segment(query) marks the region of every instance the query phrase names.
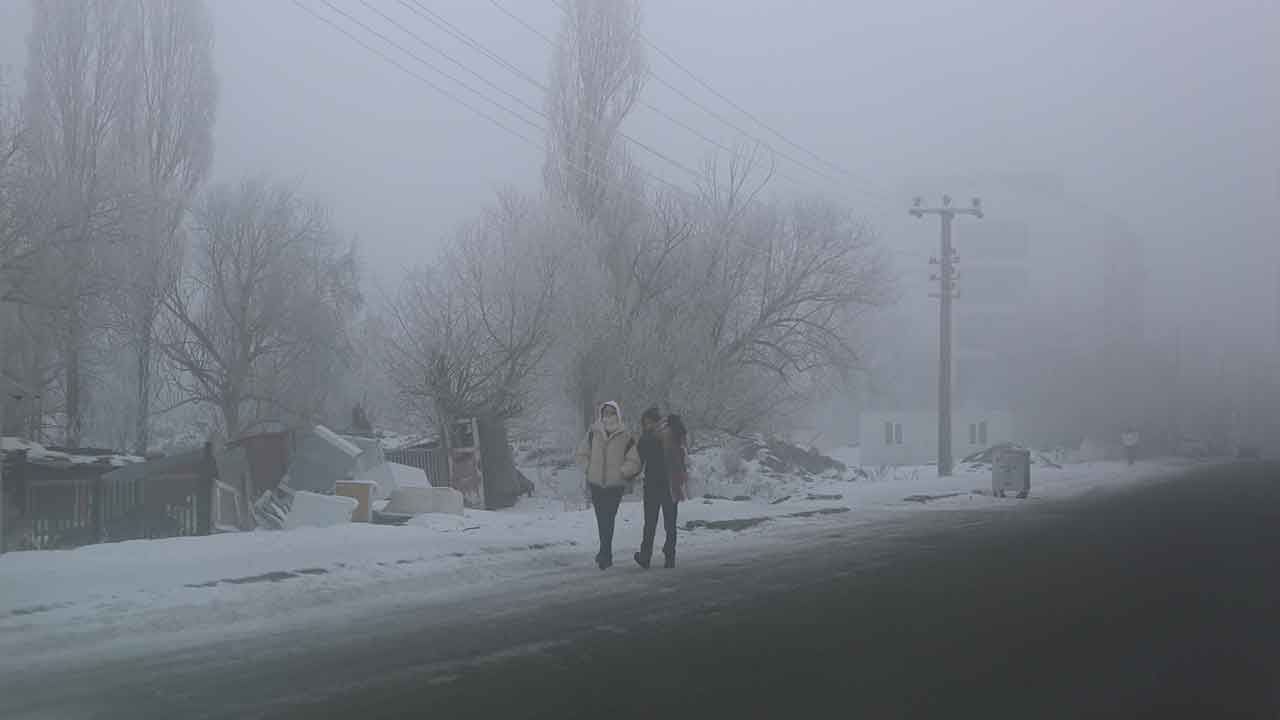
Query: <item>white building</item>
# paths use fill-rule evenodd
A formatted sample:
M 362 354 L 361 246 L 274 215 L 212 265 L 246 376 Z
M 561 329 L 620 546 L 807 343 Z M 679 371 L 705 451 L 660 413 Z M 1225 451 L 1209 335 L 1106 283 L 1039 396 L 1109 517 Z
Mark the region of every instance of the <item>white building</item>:
M 860 422 L 860 443 L 861 461 L 864 466 L 920 465 L 937 461 L 937 427 L 938 417 L 936 411 L 882 411 L 861 413 Z M 963 457 L 995 444 L 1013 441 L 1013 422 L 1010 413 L 1005 411 L 956 410 L 952 417 L 952 459 L 958 463 Z

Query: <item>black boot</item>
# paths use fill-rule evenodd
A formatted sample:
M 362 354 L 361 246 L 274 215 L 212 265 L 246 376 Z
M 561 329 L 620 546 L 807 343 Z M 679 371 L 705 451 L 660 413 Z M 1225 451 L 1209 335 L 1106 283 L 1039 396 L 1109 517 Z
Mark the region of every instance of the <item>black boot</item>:
M 596 557 L 596 562 L 600 570 L 604 570 L 612 566 L 612 557 L 604 554 L 598 554 Z
M 665 556 L 664 568 L 670 569 L 675 567 L 675 556 L 674 552 L 670 553 L 666 553 Z
M 651 560 L 650 556 L 637 551 L 634 555 L 635 562 L 641 567 L 645 569 L 650 569 Z

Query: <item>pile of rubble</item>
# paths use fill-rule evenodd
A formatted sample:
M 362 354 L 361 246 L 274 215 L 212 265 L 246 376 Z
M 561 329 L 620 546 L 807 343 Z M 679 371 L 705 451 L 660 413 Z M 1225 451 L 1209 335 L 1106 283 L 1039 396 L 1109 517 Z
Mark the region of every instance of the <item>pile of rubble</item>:
M 821 454 L 815 449 L 807 449 L 776 439 L 753 438 L 744 442 L 739 446 L 738 455 L 743 461 L 756 461 L 766 474 L 819 477 L 823 476 L 842 475 L 849 470 L 844 463 Z
M 307 526 L 326 526 L 354 521 L 400 523 L 419 513 L 430 512 L 462 513 L 462 494 L 450 487 L 432 487 L 422 470 L 386 461 L 380 439 L 338 434 L 320 424 L 308 429 L 249 438 L 228 445 L 218 458 L 220 480 L 226 484 L 239 483 L 255 496 L 250 509 L 252 526 L 267 529 L 291 529 Z

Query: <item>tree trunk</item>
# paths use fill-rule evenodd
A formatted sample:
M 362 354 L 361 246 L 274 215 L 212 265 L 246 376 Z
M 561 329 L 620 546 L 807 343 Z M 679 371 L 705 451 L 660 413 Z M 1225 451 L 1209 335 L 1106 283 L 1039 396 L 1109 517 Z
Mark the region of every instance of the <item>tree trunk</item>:
M 136 371 L 137 411 L 135 435 L 135 454 L 145 457 L 149 444 L 151 385 L 153 354 L 153 338 L 154 314 L 148 312 L 139 340 Z
M 240 428 L 240 406 L 239 402 L 227 402 L 221 407 L 224 420 L 225 442 L 233 442 L 239 438 Z
M 500 418 L 482 417 L 479 423 L 479 440 L 483 460 L 485 497 L 486 509 L 494 510 L 509 507 L 515 504 L 519 496 L 529 490 L 521 481 L 514 463 L 506 421 Z
M 68 339 L 64 372 L 65 392 L 65 409 L 64 444 L 69 448 L 78 448 L 80 443 L 82 428 L 81 342 L 83 331 L 81 312 L 78 301 L 72 301 L 68 326 Z

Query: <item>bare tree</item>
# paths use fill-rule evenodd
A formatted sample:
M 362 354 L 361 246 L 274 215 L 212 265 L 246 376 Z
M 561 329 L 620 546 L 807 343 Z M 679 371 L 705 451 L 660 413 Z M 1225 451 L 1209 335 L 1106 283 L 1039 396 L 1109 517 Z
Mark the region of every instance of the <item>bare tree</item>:
M 446 430 L 457 418 L 476 417 L 480 422 L 480 443 L 485 447 L 486 485 L 497 494 L 486 493 L 486 502 L 500 506 L 513 500 L 521 492 L 508 442 L 508 422 L 526 413 L 534 379 L 553 338 L 553 318 L 562 273 L 551 224 L 539 206 L 509 192 L 501 196 L 497 207 L 462 229 L 436 265 L 409 273 L 401 293 L 389 310 L 393 325 L 388 340 L 388 367 L 410 409 L 439 429 L 446 448 L 451 440 Z
M 360 302 L 354 250 L 344 251 L 337 243 L 326 212 L 317 204 L 304 202 L 291 188 L 252 180 L 237 187 L 219 186 L 210 191 L 194 212 L 194 248 L 187 272 L 162 299 L 167 321 L 161 345 L 185 401 L 208 404 L 219 411 L 227 438 L 234 438 L 268 414 L 299 417 L 313 411 L 314 393 L 298 397 L 287 384 L 293 372 L 313 369 L 312 360 L 339 351 L 347 321 Z M 308 384 L 325 384 L 330 378 L 306 375 Z
M 552 341 L 552 318 L 561 275 L 547 221 L 538 215 L 540 208 L 510 193 L 500 198 L 499 206 L 460 231 L 435 267 L 418 269 L 408 274 L 402 292 L 390 307 L 389 365 L 402 394 L 418 407 L 420 414 L 443 428 L 455 418 L 478 415 L 504 422 L 525 412 L 530 380 Z
M 782 206 L 759 203 L 742 216 L 737 228 L 726 230 L 721 225 L 689 262 L 692 277 L 707 278 L 685 292 L 696 299 L 681 315 L 679 344 L 698 357 L 674 381 L 694 407 L 687 408 L 700 423 L 737 433 L 750 428 L 761 419 L 788 409 L 790 403 L 807 401 L 813 388 L 810 381 L 829 371 L 848 372 L 861 364 L 854 332 L 860 312 L 882 305 L 889 297 L 889 273 L 869 230 L 840 208 L 818 200 Z
M 213 29 L 202 0 L 151 0 L 138 3 L 128 47 L 129 82 L 125 90 L 132 99 L 120 122 L 120 140 L 134 192 L 127 241 L 123 244 L 116 305 L 117 327 L 133 360 L 133 445 L 139 454 L 147 452 L 157 357 L 154 350 L 160 305 L 167 286 L 176 280 L 178 256 L 176 238 L 194 192 L 206 175 L 212 159 L 212 130 L 217 100 L 217 80 L 212 61 Z
M 43 224 L 46 237 L 62 254 L 58 291 L 65 299 L 62 349 L 64 442 L 75 447 L 80 441 L 84 409 L 84 361 L 92 341 L 91 298 L 98 289 L 91 274 L 97 269 L 102 251 L 98 244 L 118 223 L 119 200 L 112 192 L 113 139 L 129 97 L 126 90 L 129 44 L 127 39 L 134 8 L 131 4 L 109 0 L 36 0 L 28 48 L 25 112 L 31 160 L 47 182 L 50 195 L 49 213 Z
M 33 205 L 36 194 L 32 190 L 26 143 L 28 138 L 23 129 L 22 121 L 7 91 L 6 79 L 0 74 L 0 301 L 11 302 L 20 299 L 23 276 L 30 273 L 32 259 L 40 247 L 32 236 L 36 214 Z
M 37 233 L 46 193 L 41 192 L 40 179 L 32 166 L 28 146 L 29 134 L 24 131 L 23 120 L 8 91 L 7 78 L 0 76 L 0 371 L 3 375 L 3 384 L 13 384 L 19 397 L 3 397 L 4 414 L 1 434 L 35 436 L 39 430 L 39 400 L 56 379 L 56 364 L 49 325 L 56 320 L 50 308 L 55 299 L 48 294 L 47 284 L 39 282 L 39 278 L 52 276 L 47 243 Z

